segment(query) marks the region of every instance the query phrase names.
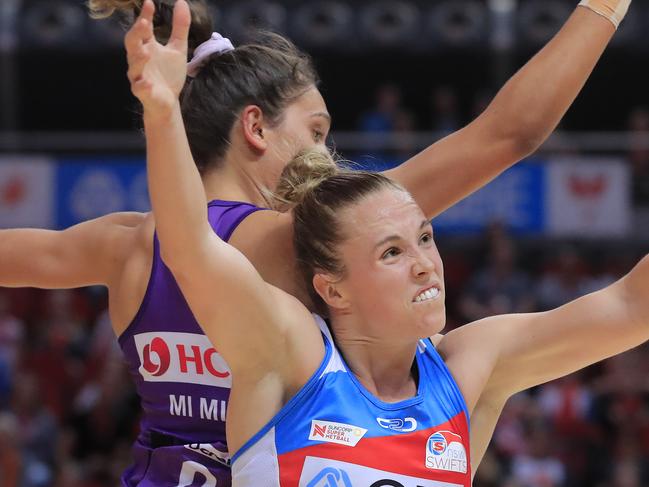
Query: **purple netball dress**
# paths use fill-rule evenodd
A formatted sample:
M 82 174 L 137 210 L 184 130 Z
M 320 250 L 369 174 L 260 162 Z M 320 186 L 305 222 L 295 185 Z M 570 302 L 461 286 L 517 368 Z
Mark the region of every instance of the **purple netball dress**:
M 118 339 L 136 385 L 143 409 L 140 433 L 134 446 L 134 464 L 122 475 L 122 485 L 130 487 L 217 487 L 229 486 L 231 482 L 230 464 L 225 435 L 225 421 L 231 382 L 231 374 L 223 359 L 205 335 L 194 317 L 171 272 L 161 260 L 158 239 L 154 237 L 153 265 L 145 297 L 133 321 Z M 213 230 L 226 242 L 238 224 L 250 214 L 261 209 L 251 204 L 216 200 L 208 204 L 208 217 Z

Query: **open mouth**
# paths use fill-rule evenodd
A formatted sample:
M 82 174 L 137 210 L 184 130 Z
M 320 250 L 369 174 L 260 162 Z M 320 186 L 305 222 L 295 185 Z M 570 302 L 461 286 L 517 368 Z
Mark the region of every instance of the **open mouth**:
M 438 286 L 433 286 L 421 292 L 415 297 L 413 301 L 418 303 L 431 300 L 434 300 L 438 298 L 440 294 L 440 290 Z

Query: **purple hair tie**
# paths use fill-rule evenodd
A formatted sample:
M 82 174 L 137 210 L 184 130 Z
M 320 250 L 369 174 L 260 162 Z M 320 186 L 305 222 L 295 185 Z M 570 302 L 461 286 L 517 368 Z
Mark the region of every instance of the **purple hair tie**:
M 214 32 L 209 40 L 206 41 L 199 45 L 195 50 L 192 58 L 187 67 L 187 74 L 191 77 L 195 77 L 205 63 L 209 56 L 216 53 L 220 54 L 231 51 L 235 49 L 233 45 L 229 39 L 225 38 L 218 33 Z

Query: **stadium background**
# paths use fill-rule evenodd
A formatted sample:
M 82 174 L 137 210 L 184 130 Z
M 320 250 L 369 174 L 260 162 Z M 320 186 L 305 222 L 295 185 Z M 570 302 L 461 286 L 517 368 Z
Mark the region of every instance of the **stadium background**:
M 558 131 L 539 152 L 433 222 L 445 265 L 450 328 L 493 313 L 549 309 L 617 279 L 649 248 L 649 88 L 649 1 L 634 0 L 627 19 Z M 344 156 L 373 168 L 389 168 L 475 117 L 506 79 L 555 33 L 577 3 L 571 0 L 399 0 L 247 1 L 213 1 L 218 28 L 235 40 L 243 40 L 253 24 L 284 32 L 313 55 L 322 77 L 322 89 L 334 119 L 332 143 Z M 0 228 L 24 226 L 60 228 L 112 211 L 148 209 L 143 153 L 136 104 L 128 89 L 120 25 L 112 21 L 90 21 L 79 0 L 3 0 L 0 6 Z M 123 365 L 106 313 L 107 296 L 102 287 L 68 291 L 0 288 L 0 487 L 112 486 L 129 460 L 129 445 L 137 430 L 138 401 Z M 649 485 L 649 355 L 644 347 L 513 398 L 507 405 L 476 480 L 475 486 L 539 487 L 580 486 L 632 487 Z

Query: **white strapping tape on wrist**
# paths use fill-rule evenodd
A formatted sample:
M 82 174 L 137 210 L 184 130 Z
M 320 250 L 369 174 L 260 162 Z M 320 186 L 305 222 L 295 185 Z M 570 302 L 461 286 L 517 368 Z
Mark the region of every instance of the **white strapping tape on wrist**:
M 606 18 L 613 23 L 616 29 L 617 29 L 625 16 L 628 10 L 631 0 L 582 0 L 578 5 L 585 7 Z

